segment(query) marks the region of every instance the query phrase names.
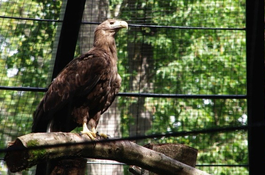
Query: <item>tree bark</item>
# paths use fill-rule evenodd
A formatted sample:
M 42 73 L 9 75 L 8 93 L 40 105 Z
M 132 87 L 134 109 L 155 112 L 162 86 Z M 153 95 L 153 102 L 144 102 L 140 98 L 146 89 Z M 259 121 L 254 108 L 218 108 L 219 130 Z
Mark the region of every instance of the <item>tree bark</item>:
M 146 145 L 143 146 L 145 147 L 164 154 L 169 157 L 173 159 L 181 162 L 185 164 L 190 166 L 195 167 L 196 163 L 198 150 L 195 149 L 182 144 L 174 144 L 170 143 L 166 144 L 154 144 L 150 143 Z M 131 165 L 129 170 L 132 174 L 137 175 L 159 175 L 155 173 L 154 173 L 136 166 L 134 164 L 132 167 Z
M 155 69 L 154 64 L 153 51 L 153 47 L 150 43 L 146 42 L 145 37 L 150 34 L 146 32 L 143 28 L 139 27 L 131 27 L 127 34 L 128 38 L 127 42 L 128 64 L 126 67 L 128 66 L 128 74 L 130 75 L 128 91 L 133 92 L 153 92 L 153 78 Z M 152 122 L 153 110 L 147 107 L 146 106 L 146 97 L 134 97 L 134 101 L 129 105 L 128 110 L 129 108 L 128 114 L 134 121 L 129 123 L 129 135 L 132 136 L 144 135 L 152 126 Z M 130 22 L 133 23 L 144 24 L 148 23 L 152 14 L 151 7 L 147 4 L 145 0 L 123 0 L 123 4 L 121 5 L 120 16 L 121 18 L 126 17 L 126 14 L 133 12 L 130 16 Z M 143 140 L 137 140 L 137 143 L 142 143 L 143 145 Z
M 163 154 L 141 146 L 129 141 L 119 140 L 107 140 L 91 141 L 85 136 L 81 136 L 74 133 L 69 133 L 56 132 L 52 133 L 33 133 L 19 137 L 9 146 L 8 151 L 5 157 L 6 164 L 11 172 L 17 172 L 35 165 L 46 160 L 64 159 L 71 157 L 80 157 L 115 160 L 131 165 L 135 165 L 156 173 L 159 174 L 200 175 L 205 175 L 209 174 L 199 170 L 166 156 Z

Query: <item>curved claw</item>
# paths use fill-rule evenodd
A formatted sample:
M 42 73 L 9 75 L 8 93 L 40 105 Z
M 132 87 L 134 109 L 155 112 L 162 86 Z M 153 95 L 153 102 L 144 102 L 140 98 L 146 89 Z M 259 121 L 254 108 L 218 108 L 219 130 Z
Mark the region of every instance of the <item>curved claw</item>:
M 97 131 L 97 135 L 104 138 L 105 139 L 109 139 L 110 136 L 106 134 L 102 133 L 98 133 Z
M 96 127 L 92 127 L 91 131 L 89 130 L 86 123 L 84 123 L 83 126 L 83 131 L 82 129 L 81 134 L 85 134 L 92 140 L 96 140 L 96 139 L 101 137 L 105 139 L 109 139 L 109 135 L 102 133 L 98 133 L 95 128 Z

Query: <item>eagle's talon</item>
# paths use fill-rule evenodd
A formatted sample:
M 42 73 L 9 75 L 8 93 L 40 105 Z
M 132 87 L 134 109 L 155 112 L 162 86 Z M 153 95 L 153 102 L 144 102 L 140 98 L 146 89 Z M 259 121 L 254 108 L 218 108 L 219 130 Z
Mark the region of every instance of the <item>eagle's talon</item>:
M 102 133 L 100 133 L 97 131 L 96 133 L 97 137 L 101 137 L 105 139 L 109 139 L 110 137 L 110 135 Z
M 86 123 L 83 123 L 83 131 L 82 129 L 81 134 L 85 134 L 92 140 L 96 140 L 97 139 L 97 135 L 94 128 L 93 127 L 91 132 L 87 127 Z
M 94 133 L 90 132 L 85 132 L 81 131 L 80 135 L 81 133 L 81 137 L 83 134 L 87 135 L 90 139 L 94 141 L 94 140 L 98 139 L 94 136 Z
M 106 134 L 102 133 L 100 133 L 99 136 L 104 138 L 105 139 L 109 139 L 110 136 Z

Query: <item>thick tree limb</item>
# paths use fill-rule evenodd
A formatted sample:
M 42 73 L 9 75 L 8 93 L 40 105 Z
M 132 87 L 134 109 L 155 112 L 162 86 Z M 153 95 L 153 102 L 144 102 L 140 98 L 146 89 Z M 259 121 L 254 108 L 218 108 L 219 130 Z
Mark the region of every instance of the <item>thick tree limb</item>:
M 197 154 L 198 150 L 195 149 L 182 144 L 171 143 L 161 144 L 154 144 L 150 143 L 146 145 L 143 146 L 145 147 L 154 150 L 154 151 L 162 153 L 167 156 L 183 163 L 190 166 L 195 167 L 197 158 Z M 135 175 L 158 175 L 155 173 L 153 173 L 140 167 L 134 166 L 136 165 L 131 165 L 129 169 L 130 172 Z
M 58 133 L 33 133 L 19 137 L 9 146 L 9 150 L 5 156 L 5 160 L 10 171 L 17 172 L 35 165 L 42 161 L 70 157 L 80 157 L 115 160 L 131 165 L 135 165 L 159 174 L 200 175 L 207 175 L 207 173 L 199 170 L 168 157 L 163 154 L 138 145 L 129 141 L 112 141 L 112 140 L 101 142 L 88 142 L 88 138 L 77 134 L 57 132 Z M 41 147 L 38 149 L 31 149 L 37 146 Z M 55 145 L 60 145 L 52 148 Z M 68 144 L 66 146 L 61 144 Z

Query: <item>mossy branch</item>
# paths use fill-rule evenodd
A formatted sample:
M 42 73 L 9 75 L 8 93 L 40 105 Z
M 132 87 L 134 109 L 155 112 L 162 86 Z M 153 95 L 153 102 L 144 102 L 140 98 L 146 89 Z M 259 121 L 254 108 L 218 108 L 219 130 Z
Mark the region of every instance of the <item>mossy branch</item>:
M 197 175 L 206 175 L 208 174 L 171 158 L 163 154 L 128 141 L 120 140 L 107 140 L 96 142 L 89 142 L 88 138 L 74 133 L 69 133 L 56 132 L 52 133 L 32 133 L 19 137 L 9 146 L 8 151 L 5 157 L 5 160 L 10 171 L 15 172 L 20 171 L 35 165 L 44 161 L 58 159 L 73 157 L 79 157 L 114 160 L 125 163 L 129 165 L 135 165 L 159 174 L 175 174 L 186 175 L 190 174 Z

